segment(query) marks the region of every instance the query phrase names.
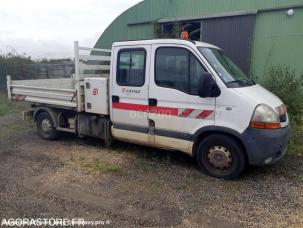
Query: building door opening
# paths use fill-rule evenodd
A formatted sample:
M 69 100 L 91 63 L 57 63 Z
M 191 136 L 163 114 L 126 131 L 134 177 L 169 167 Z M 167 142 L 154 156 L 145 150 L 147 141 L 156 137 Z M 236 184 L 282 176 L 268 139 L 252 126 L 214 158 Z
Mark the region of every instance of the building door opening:
M 190 39 L 199 41 L 201 38 L 201 21 L 187 21 L 185 22 L 175 22 L 167 23 L 162 25 L 162 37 L 165 38 L 180 38 L 181 36 L 182 31 L 186 31 L 189 32 Z
M 251 56 L 251 47 L 253 39 L 254 30 L 255 24 L 255 15 L 244 15 L 242 16 L 224 17 L 218 18 L 206 19 L 202 21 L 202 41 L 213 44 L 223 49 L 226 54 L 248 75 L 250 74 Z
M 188 31 L 191 40 L 201 41 L 213 44 L 223 49 L 226 54 L 248 75 L 250 74 L 251 56 L 251 52 L 255 23 L 256 15 L 242 15 L 240 16 L 219 17 L 202 19 L 193 21 L 185 21 L 171 22 L 162 24 L 162 38 L 180 38 L 182 31 Z

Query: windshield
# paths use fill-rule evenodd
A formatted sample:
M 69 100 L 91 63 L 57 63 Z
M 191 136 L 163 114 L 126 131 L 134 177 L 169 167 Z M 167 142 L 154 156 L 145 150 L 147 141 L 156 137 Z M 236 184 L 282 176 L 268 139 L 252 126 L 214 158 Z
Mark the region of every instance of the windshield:
M 225 55 L 223 51 L 217 49 L 211 48 L 201 48 L 200 46 L 199 50 L 207 60 L 212 66 L 222 80 L 226 85 L 227 87 L 231 88 L 242 87 L 246 87 L 255 85 L 255 83 L 247 77 L 243 71 L 238 67 Z

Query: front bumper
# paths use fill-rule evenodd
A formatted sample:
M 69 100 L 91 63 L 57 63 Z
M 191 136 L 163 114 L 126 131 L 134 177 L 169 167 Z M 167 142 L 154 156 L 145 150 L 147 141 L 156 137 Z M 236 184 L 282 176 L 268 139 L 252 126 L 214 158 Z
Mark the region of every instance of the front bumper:
M 289 124 L 288 126 L 280 129 L 256 129 L 248 128 L 243 134 L 243 142 L 246 148 L 247 153 L 249 162 L 252 165 L 266 165 L 274 163 L 281 159 L 287 152 L 287 148 L 290 141 L 291 133 L 291 128 Z

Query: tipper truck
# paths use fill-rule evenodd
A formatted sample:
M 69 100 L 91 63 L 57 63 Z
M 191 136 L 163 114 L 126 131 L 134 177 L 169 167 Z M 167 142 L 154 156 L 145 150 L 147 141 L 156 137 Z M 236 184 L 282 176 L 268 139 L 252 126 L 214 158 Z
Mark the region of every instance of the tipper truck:
M 233 179 L 239 177 L 248 165 L 267 165 L 277 162 L 286 154 L 291 132 L 286 106 L 279 98 L 250 79 L 225 55 L 223 50 L 211 44 L 179 39 L 157 39 L 153 40 L 115 42 L 110 50 L 80 47 L 75 41 L 75 73 L 68 79 L 12 80 L 8 75 L 7 82 L 8 95 L 11 100 L 30 102 L 32 109 L 23 113 L 25 119 L 31 118 L 35 121 L 39 135 L 44 139 L 53 140 L 57 138 L 60 132 L 70 132 L 80 136 L 88 136 L 98 138 L 107 142 L 118 140 L 176 151 L 182 151 L 195 158 L 202 171 L 211 176 L 224 179 Z

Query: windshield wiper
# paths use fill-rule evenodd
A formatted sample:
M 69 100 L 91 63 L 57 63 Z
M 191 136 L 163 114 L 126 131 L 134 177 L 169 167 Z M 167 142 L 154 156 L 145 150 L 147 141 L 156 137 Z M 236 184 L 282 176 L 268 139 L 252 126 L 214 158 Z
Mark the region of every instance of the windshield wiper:
M 256 85 L 256 83 L 252 80 L 244 79 L 241 79 L 232 81 L 226 83 L 226 85 L 237 84 L 243 84 L 249 86 Z

